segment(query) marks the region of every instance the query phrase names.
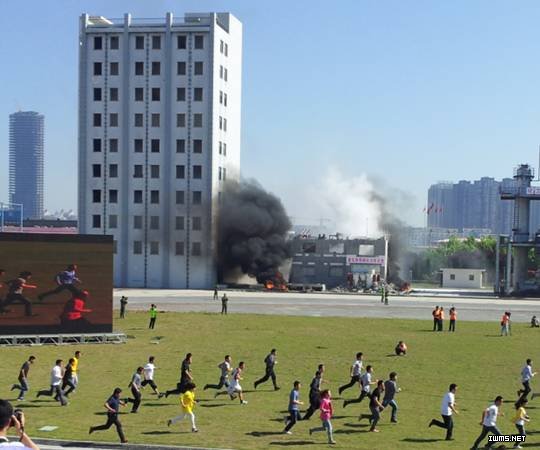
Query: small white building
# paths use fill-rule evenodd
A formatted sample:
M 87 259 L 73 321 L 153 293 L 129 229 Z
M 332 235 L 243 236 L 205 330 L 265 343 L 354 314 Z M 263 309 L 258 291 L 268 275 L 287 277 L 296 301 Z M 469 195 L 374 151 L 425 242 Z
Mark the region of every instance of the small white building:
M 482 289 L 484 284 L 485 269 L 468 269 L 442 268 L 442 288 L 471 288 Z

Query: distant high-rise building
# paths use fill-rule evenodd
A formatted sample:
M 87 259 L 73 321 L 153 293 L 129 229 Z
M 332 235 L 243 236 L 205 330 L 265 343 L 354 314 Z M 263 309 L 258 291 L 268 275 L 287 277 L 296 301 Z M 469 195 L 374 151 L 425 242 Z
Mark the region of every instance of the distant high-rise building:
M 9 115 L 9 192 L 10 202 L 23 205 L 23 218 L 41 219 L 43 215 L 44 201 L 44 116 L 36 112 L 30 111 L 21 111 Z
M 79 104 L 79 232 L 84 233 L 113 235 L 115 243 L 115 282 L 116 286 L 168 288 L 209 288 L 215 286 L 217 274 L 217 222 L 225 179 L 238 179 L 240 164 L 241 76 L 242 62 L 242 24 L 230 13 L 188 13 L 178 19 L 169 13 L 162 19 L 132 19 L 128 13 L 121 20 L 83 14 L 80 19 Z
M 494 234 L 510 234 L 513 221 L 513 202 L 500 199 L 499 191 L 501 186 L 509 187 L 515 185 L 515 180 L 506 178 L 500 182 L 488 177 L 484 177 L 479 180 L 471 181 L 462 180 L 457 183 L 445 182 L 440 182 L 431 186 L 428 191 L 428 204 L 426 208 L 428 227 L 456 229 L 462 233 L 470 229 L 483 230 L 489 230 Z M 531 209 L 531 230 L 536 231 L 540 225 L 540 205 L 534 205 Z

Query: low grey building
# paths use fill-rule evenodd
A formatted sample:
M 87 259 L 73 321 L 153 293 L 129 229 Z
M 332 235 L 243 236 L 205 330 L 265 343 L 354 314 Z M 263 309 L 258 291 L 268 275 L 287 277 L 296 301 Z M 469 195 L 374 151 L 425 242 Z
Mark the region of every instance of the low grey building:
M 385 237 L 377 239 L 360 238 L 356 239 L 344 239 L 338 236 L 328 238 L 322 237 L 316 238 L 303 238 L 299 237 L 292 240 L 292 251 L 293 255 L 290 276 L 290 284 L 325 284 L 327 288 L 333 288 L 339 286 L 346 286 L 371 287 L 374 279 L 386 278 L 387 267 L 388 241 Z

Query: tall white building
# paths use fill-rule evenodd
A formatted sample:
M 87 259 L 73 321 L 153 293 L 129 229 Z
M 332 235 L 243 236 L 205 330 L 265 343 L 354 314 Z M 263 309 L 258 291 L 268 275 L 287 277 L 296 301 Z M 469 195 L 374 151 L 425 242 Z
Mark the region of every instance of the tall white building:
M 240 159 L 242 24 L 230 13 L 185 14 L 182 20 L 175 19 L 169 12 L 164 19 L 134 19 L 128 14 L 119 20 L 83 15 L 80 20 L 79 115 L 79 233 L 113 234 L 115 242 L 115 285 L 129 287 L 182 288 L 209 288 L 216 282 L 217 218 L 221 193 L 225 179 L 239 177 Z

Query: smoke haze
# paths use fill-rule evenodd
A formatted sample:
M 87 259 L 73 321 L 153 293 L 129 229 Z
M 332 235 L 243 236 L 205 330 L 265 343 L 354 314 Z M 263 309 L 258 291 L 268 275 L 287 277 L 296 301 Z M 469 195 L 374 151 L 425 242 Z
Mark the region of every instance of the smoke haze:
M 245 180 L 240 182 L 228 181 L 223 192 L 219 223 L 219 264 L 221 281 L 239 269 L 245 274 L 258 278 L 263 274 L 276 271 L 290 256 L 289 246 L 287 242 L 287 234 L 292 226 L 290 220 L 280 199 L 273 194 L 266 191 L 254 180 Z

